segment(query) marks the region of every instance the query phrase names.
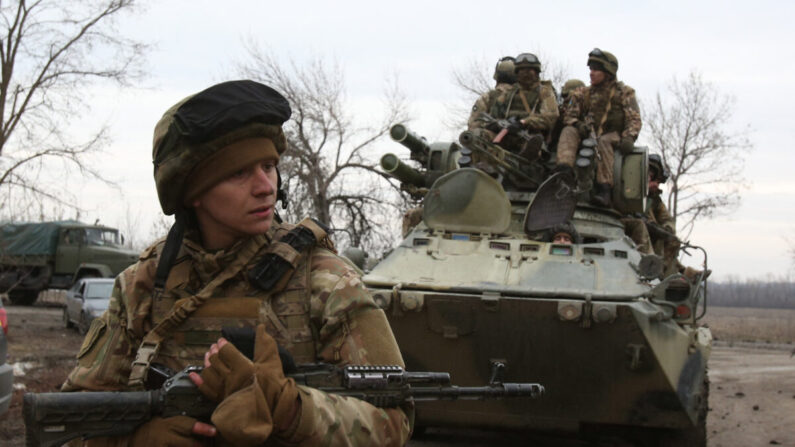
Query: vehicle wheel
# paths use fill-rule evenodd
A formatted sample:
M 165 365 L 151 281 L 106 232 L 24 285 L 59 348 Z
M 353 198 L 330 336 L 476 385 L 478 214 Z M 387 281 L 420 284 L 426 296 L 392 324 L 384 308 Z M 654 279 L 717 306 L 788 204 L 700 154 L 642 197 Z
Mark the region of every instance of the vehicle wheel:
M 699 402 L 698 420 L 696 426 L 686 429 L 680 430 L 670 433 L 670 435 L 660 439 L 659 446 L 664 447 L 682 446 L 703 447 L 707 447 L 706 434 L 706 421 L 708 409 L 709 385 L 709 379 L 705 372 L 702 390 L 700 395 Z
M 63 323 L 65 328 L 69 329 L 73 327 L 74 325 L 69 319 L 68 313 L 66 308 L 64 308 L 63 311 Z
M 31 305 L 35 302 L 38 297 L 39 290 L 12 290 L 8 292 L 9 299 L 12 304 L 19 305 Z
M 81 335 L 85 335 L 87 333 L 90 326 L 90 321 L 88 317 L 84 314 L 82 312 L 81 315 L 80 319 L 78 323 L 78 331 Z

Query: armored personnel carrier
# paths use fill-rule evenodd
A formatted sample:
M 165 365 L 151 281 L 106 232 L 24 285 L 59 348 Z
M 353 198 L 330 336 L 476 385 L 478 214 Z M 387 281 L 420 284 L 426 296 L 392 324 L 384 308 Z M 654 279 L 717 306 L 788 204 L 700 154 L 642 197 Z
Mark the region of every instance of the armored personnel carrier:
M 706 311 L 706 277 L 691 281 L 679 274 L 663 278 L 660 258 L 641 254 L 625 233 L 620 217 L 644 210 L 647 189 L 647 149 L 638 146 L 628 155 L 615 154 L 614 210 L 588 205 L 588 190 L 560 180 L 558 174 L 545 179 L 550 169 L 542 157 L 534 162 L 536 169 L 524 169 L 514 156 L 469 132 L 462 133 L 460 142 L 428 143 L 399 124 L 391 129 L 392 138 L 407 147 L 423 168 L 415 170 L 392 153 L 382 157 L 382 168 L 400 180 L 405 190 L 422 199 L 421 220 L 390 253 L 364 276 L 365 283 L 387 315 L 409 370 L 446 370 L 463 386 L 489 382 L 495 362 L 505 363 L 505 382 L 540 382 L 547 389 L 543 399 L 470 402 L 417 402 L 416 423 L 418 428 L 439 426 L 552 432 L 586 438 L 619 437 L 635 445 L 704 445 L 708 390 L 707 363 L 711 347 L 711 332 L 697 323 Z M 546 239 L 546 229 L 563 220 L 572 223 L 580 235 L 574 244 L 555 244 Z M 577 166 L 586 182 L 594 141 L 584 140 Z M 490 174 L 470 166 L 478 154 L 497 168 Z

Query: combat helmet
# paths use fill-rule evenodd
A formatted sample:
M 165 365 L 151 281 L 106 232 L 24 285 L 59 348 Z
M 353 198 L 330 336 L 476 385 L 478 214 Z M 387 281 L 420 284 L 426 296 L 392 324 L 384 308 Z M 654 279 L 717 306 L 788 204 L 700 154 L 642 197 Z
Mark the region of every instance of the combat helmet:
M 618 60 L 612 53 L 598 49 L 600 48 L 594 48 L 589 54 L 587 66 L 604 71 L 615 77 L 618 69 Z
M 567 98 L 572 92 L 578 88 L 585 86 L 584 82 L 578 79 L 571 79 L 566 81 L 563 86 L 561 90 L 561 94 L 563 98 Z
M 648 160 L 649 170 L 653 175 L 660 183 L 664 183 L 668 180 L 670 173 L 665 167 L 659 154 L 650 154 Z
M 493 79 L 499 83 L 507 83 L 512 84 L 516 82 L 515 69 L 515 58 L 510 56 L 504 56 L 496 63 Z
M 250 80 L 240 80 L 221 83 L 183 99 L 166 111 L 155 127 L 153 142 L 154 175 L 158 197 L 163 211 L 167 215 L 172 215 L 185 207 L 183 203 L 191 174 L 206 164 L 215 162 L 219 151 L 236 142 L 250 138 L 265 138 L 270 140 L 277 154 L 281 155 L 287 148 L 286 138 L 281 126 L 292 115 L 289 103 L 282 95 L 270 87 Z M 235 156 L 234 163 L 238 165 L 255 161 Z M 209 187 L 213 181 L 203 178 L 201 187 Z M 212 175 L 216 176 L 224 173 L 211 168 Z M 250 159 L 258 154 L 247 154 Z
M 530 68 L 535 69 L 539 74 L 541 71 L 541 62 L 535 54 L 529 53 L 521 53 L 516 57 L 515 62 L 515 72 L 522 68 Z

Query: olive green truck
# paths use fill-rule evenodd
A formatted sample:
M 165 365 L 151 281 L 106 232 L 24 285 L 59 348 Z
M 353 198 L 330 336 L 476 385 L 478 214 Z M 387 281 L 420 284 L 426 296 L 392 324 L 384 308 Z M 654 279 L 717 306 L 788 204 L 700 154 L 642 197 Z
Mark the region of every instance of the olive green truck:
M 118 229 L 98 225 L 90 225 L 75 221 L 57 221 L 36 223 L 12 223 L 0 224 L 0 293 L 7 293 L 11 303 L 29 305 L 35 302 L 40 291 L 51 288 L 66 289 L 78 279 L 84 277 L 113 277 L 137 260 L 137 253 L 123 248 Z

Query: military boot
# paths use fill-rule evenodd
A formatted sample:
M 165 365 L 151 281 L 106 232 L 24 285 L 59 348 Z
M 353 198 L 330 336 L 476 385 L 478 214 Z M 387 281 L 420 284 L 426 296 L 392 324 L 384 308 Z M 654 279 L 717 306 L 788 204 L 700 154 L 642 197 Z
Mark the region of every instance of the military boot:
M 608 184 L 598 183 L 596 186 L 596 191 L 592 198 L 592 202 L 600 206 L 608 208 L 612 206 L 611 196 L 612 190 L 612 186 Z
M 522 145 L 518 155 L 521 156 L 530 161 L 538 160 L 541 156 L 541 152 L 544 144 L 544 139 L 542 135 L 538 134 L 532 134 Z

